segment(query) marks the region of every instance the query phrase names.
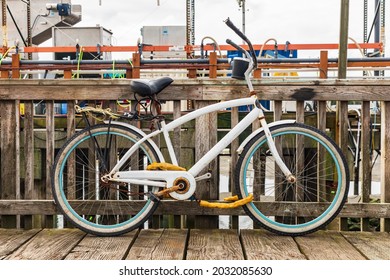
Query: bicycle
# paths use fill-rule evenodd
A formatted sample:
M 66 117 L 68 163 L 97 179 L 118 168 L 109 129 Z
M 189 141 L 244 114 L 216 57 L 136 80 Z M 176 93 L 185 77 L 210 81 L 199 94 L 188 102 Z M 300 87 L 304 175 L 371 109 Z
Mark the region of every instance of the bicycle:
M 238 148 L 239 158 L 235 173 L 235 185 L 239 201 L 233 202 L 234 206 L 241 205 L 251 218 L 266 229 L 278 234 L 294 236 L 311 233 L 327 225 L 337 216 L 347 199 L 349 180 L 349 174 L 345 157 L 335 142 L 324 133 L 313 127 L 298 123 L 294 120 L 283 120 L 267 124 L 260 101 L 257 97 L 250 79 L 252 71 L 257 67 L 256 55 L 249 39 L 235 27 L 228 18 L 225 23 L 248 44 L 248 51 L 229 40 L 226 41 L 246 56 L 233 60 L 233 77 L 245 80 L 248 86 L 250 97 L 216 103 L 191 112 L 167 124 L 161 116 L 161 107 L 156 95 L 171 83 L 173 79 L 165 77 L 150 81 L 136 80 L 131 81 L 131 87 L 139 103 L 145 98 L 151 103 L 156 112 L 144 116 L 157 121 L 158 129 L 147 134 L 137 127 L 110 119 L 99 125 L 90 125 L 78 132 L 66 142 L 57 155 L 53 168 L 53 193 L 56 204 L 64 215 L 76 226 L 89 233 L 102 236 L 119 235 L 141 227 L 146 223 L 163 199 L 186 200 L 195 199 L 196 183 L 211 177 L 208 172 L 201 174 L 202 170 L 251 124 L 258 119 L 262 126 L 250 134 Z M 210 150 L 188 170 L 180 168 L 168 133 L 177 127 L 204 114 L 244 105 L 248 105 L 253 109 Z M 171 163 L 168 163 L 152 138 L 158 134 L 162 135 L 166 142 Z M 209 204 L 202 202 L 206 206 L 225 208 L 231 204 L 223 203 Z M 140 114 L 135 113 L 128 117 L 132 119 L 143 119 Z M 239 74 L 238 67 L 245 73 Z

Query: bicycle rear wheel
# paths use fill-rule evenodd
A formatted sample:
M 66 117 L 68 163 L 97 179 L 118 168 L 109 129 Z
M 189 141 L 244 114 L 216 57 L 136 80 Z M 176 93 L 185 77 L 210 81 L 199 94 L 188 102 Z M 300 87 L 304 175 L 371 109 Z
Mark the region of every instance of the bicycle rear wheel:
M 76 226 L 89 233 L 102 236 L 110 236 L 122 234 L 142 226 L 159 204 L 149 198 L 148 191 L 156 191 L 147 186 L 131 185 L 126 183 L 102 182 L 101 177 L 109 172 L 119 160 L 142 136 L 134 130 L 115 124 L 103 124 L 82 130 L 69 139 L 57 155 L 53 170 L 52 186 L 54 199 L 64 215 Z M 148 142 L 143 142 L 120 169 L 120 171 L 129 170 L 144 170 L 149 163 L 162 161 L 158 154 Z
M 289 182 L 276 164 L 269 148 L 264 132 L 257 134 L 245 147 L 239 159 L 236 171 L 236 186 L 239 196 L 243 198 L 253 193 L 254 201 L 244 206 L 245 211 L 253 220 L 272 232 L 280 234 L 293 236 L 306 234 L 315 231 L 331 222 L 337 215 L 346 201 L 349 187 L 349 173 L 346 161 L 341 151 L 332 139 L 317 129 L 303 124 L 295 123 L 278 125 L 270 129 L 278 151 L 283 160 L 296 179 L 294 183 Z

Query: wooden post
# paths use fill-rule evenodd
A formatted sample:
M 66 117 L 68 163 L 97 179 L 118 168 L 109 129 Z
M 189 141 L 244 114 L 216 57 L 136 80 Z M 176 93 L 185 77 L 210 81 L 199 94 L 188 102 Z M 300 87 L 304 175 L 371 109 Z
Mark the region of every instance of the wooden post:
M 274 164 L 275 176 L 274 180 L 275 184 L 275 201 L 277 201 L 282 197 L 281 194 L 283 191 L 282 187 L 279 187 L 283 185 L 282 182 L 285 180 L 278 174 L 282 174 L 282 173 L 279 167 L 275 162 Z M 274 121 L 277 121 L 282 119 L 282 101 L 278 100 L 274 100 Z M 283 143 L 281 143 L 280 139 L 274 139 L 275 141 L 275 145 L 279 154 L 281 155 L 283 154 L 282 147 Z M 280 217 L 275 217 L 275 221 L 279 221 Z
M 135 79 L 140 78 L 140 71 L 141 61 L 140 54 L 138 53 L 133 53 L 133 54 L 132 58 L 133 62 L 132 79 L 133 78 Z
M 19 119 L 19 101 L 6 100 L 0 102 L 0 127 L 1 133 L 0 139 L 1 161 L 0 165 L 1 173 L 0 188 L 1 198 L 6 200 L 13 199 L 20 199 L 20 155 L 19 132 L 20 128 Z M 1 227 L 6 228 L 12 228 L 19 227 L 16 216 L 2 216 Z
M 349 132 L 348 123 L 348 101 L 339 101 L 338 104 L 338 108 L 336 117 L 337 121 L 336 133 L 338 141 L 338 143 L 344 155 L 347 156 L 348 154 L 348 130 Z M 340 221 L 340 230 L 348 230 L 347 219 L 345 218 L 341 218 Z
M 187 77 L 191 79 L 196 78 L 197 78 L 197 69 L 195 69 L 191 68 L 193 69 L 188 69 L 188 72 Z
M 197 161 L 211 149 L 217 143 L 217 113 L 212 113 L 200 117 L 195 120 L 195 161 Z M 217 168 L 217 158 L 209 164 L 208 168 L 205 168 L 199 175 L 211 172 L 212 176 L 209 180 L 206 180 L 197 182 L 197 189 L 196 194 L 199 199 L 208 200 L 217 200 L 219 192 Z M 208 216 L 196 216 L 195 221 L 195 228 L 218 228 L 218 217 Z M 195 106 L 195 110 L 206 106 L 214 102 L 206 101 L 196 101 Z
M 53 200 L 52 189 L 52 178 L 51 174 L 52 170 L 52 167 L 54 163 L 55 145 L 55 133 L 54 110 L 54 101 L 48 100 L 46 103 L 46 159 L 47 163 L 46 168 L 46 200 Z M 53 216 L 46 216 L 46 227 L 51 228 L 54 226 L 54 221 Z
M 0 195 L 1 199 L 20 199 L 20 124 L 19 115 L 20 100 L 6 100 L 1 102 L 0 103 L 0 132 L 1 130 L 0 143 L 1 156 L 0 171 L 1 176 L 0 183 Z M 20 227 L 20 216 L 2 216 L 1 223 L 1 227 L 8 228 L 13 228 Z M 19 78 L 20 72 L 19 67 L 20 63 L 18 54 L 12 54 L 12 78 Z M 8 71 L 1 71 L 1 78 L 8 78 Z
M 390 101 L 382 101 L 381 104 L 381 203 L 390 203 L 390 120 L 389 122 L 390 116 Z M 383 232 L 390 232 L 390 219 L 383 219 L 382 217 L 380 224 L 380 230 Z
M 76 174 L 75 165 L 75 152 L 69 155 L 67 169 L 67 178 L 68 186 L 67 191 L 68 199 L 75 199 L 75 178 Z M 68 140 L 75 132 L 75 108 L 74 110 L 75 103 L 74 99 L 67 102 L 67 125 L 66 129 L 67 133 Z M 64 79 L 72 79 L 72 69 L 64 70 Z M 54 116 L 54 102 L 53 104 L 53 118 Z M 48 115 L 46 116 L 50 118 L 52 116 Z M 71 225 L 67 225 L 68 227 L 72 227 Z M 50 223 L 50 220 L 47 222 Z M 54 225 L 54 220 L 53 223 Z
M 318 193 L 319 195 L 319 200 L 322 201 L 326 201 L 327 197 L 326 180 L 325 152 L 325 148 L 319 145 L 317 147 L 318 156 L 317 157 L 317 182 L 318 186 L 321 186 Z M 325 133 L 326 131 L 326 117 L 327 119 L 326 110 L 326 101 L 318 101 L 317 104 L 317 128 L 321 131 Z
M 304 202 L 305 192 L 304 188 L 298 186 L 302 186 L 304 183 L 299 177 L 301 176 L 297 176 L 296 189 L 294 193 L 294 201 L 303 202 Z M 299 123 L 304 123 L 305 121 L 305 110 L 304 105 L 305 107 L 304 101 L 297 101 L 296 104 L 296 121 Z M 296 138 L 296 149 L 295 151 L 296 155 L 304 155 L 306 151 L 305 149 L 305 145 L 303 136 L 299 135 L 298 135 L 294 138 Z M 297 157 L 295 162 L 296 166 L 297 173 L 300 174 L 300 172 L 304 170 L 305 166 L 305 157 Z
M 370 151 L 372 151 L 371 142 L 371 128 L 370 130 L 371 122 L 370 105 L 370 101 L 362 101 L 362 110 L 361 118 L 362 122 L 361 141 L 360 147 L 361 151 L 361 164 L 362 168 L 361 181 L 361 202 L 366 203 L 370 202 L 371 182 L 372 172 L 371 166 L 372 162 L 371 158 Z M 361 218 L 361 231 L 369 231 L 369 218 Z
M 5 70 L 1 70 L 0 73 L 0 78 L 3 79 L 8 79 L 9 77 L 9 71 Z
M 24 104 L 24 158 L 25 184 L 25 199 L 38 199 L 38 195 L 34 187 L 34 122 L 33 124 L 34 106 L 33 101 L 25 101 Z M 24 217 L 25 224 L 23 228 L 30 229 L 34 227 L 33 216 L 29 215 Z
M 181 155 L 181 126 L 178 127 L 174 129 L 173 140 L 173 145 L 178 163 L 179 166 L 181 166 L 181 159 L 180 161 Z M 174 101 L 173 102 L 173 120 L 177 119 L 181 117 L 181 102 L 180 100 L 176 100 Z M 182 217 L 179 215 L 175 215 L 174 218 L 174 227 L 177 228 L 181 228 L 181 223 Z
M 210 63 L 209 70 L 209 78 L 217 78 L 217 53 L 215 52 L 211 52 L 209 58 L 209 65 Z
M 317 161 L 317 173 L 318 175 L 317 184 L 322 187 L 319 190 L 319 199 L 322 201 L 326 201 L 327 198 L 326 193 L 327 192 L 325 184 L 325 179 L 326 175 L 324 163 L 325 161 L 325 150 L 322 146 L 318 146 L 317 149 L 318 154 Z M 325 133 L 326 131 L 326 117 L 327 119 L 326 110 L 326 101 L 317 101 L 317 128 L 321 131 Z M 328 51 L 321 51 L 320 54 L 320 75 L 319 75 L 321 79 L 327 79 L 328 75 Z
M 320 71 L 320 75 L 319 75 L 321 79 L 326 79 L 328 76 L 328 51 L 321 51 L 320 54 L 320 65 L 319 69 Z
M 19 54 L 12 54 L 12 78 L 15 79 L 19 79 L 20 77 L 20 59 Z
M 237 150 L 239 146 L 239 139 L 237 138 L 235 139 L 234 139 L 230 146 L 230 172 L 229 176 L 230 184 L 230 190 L 233 196 L 236 194 L 235 183 L 235 172 L 238 160 L 238 157 Z M 231 127 L 232 129 L 238 124 L 239 120 L 239 112 L 238 107 L 233 107 L 231 110 Z M 239 225 L 239 221 L 238 216 L 231 216 L 231 225 L 233 229 L 238 229 Z
M 255 69 L 253 73 L 253 77 L 257 79 L 260 79 L 262 74 L 262 69 L 260 68 L 256 68 L 258 69 Z
M 71 79 L 72 77 L 72 70 L 64 70 L 64 79 Z

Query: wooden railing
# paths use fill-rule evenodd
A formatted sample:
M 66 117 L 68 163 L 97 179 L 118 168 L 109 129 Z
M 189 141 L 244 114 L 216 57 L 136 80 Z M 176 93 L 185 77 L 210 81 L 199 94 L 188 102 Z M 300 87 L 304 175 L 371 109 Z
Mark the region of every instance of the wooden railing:
M 53 218 L 58 212 L 52 198 L 50 174 L 56 151 L 77 128 L 77 120 L 74 110 L 75 102 L 83 100 L 99 101 L 115 109 L 116 100 L 133 98 L 129 86 L 130 81 L 126 79 L 115 79 L 111 80 L 95 79 L 20 80 L 19 66 L 15 64 L 11 75 L 14 79 L 0 79 L 1 150 L 0 189 L 0 211 L 1 227 L 22 227 L 27 228 L 44 226 L 53 227 Z M 355 117 L 348 114 L 348 105 L 351 100 L 360 104 L 362 126 L 361 135 L 361 169 L 359 177 L 360 185 L 359 199 L 351 200 L 340 213 L 340 217 L 362 218 L 360 227 L 364 230 L 369 230 L 369 218 L 381 219 L 381 231 L 390 231 L 390 130 L 390 80 L 352 80 L 278 81 L 265 81 L 255 78 L 254 85 L 260 99 L 273 101 L 273 111 L 266 114 L 270 121 L 292 117 L 315 126 L 324 131 L 329 130 L 344 152 L 348 154 L 348 137 L 349 129 L 347 120 Z M 173 118 L 178 118 L 182 113 L 179 109 L 181 100 L 192 100 L 196 108 L 220 101 L 243 97 L 248 92 L 245 83 L 227 78 L 217 78 L 218 64 L 209 63 L 210 74 L 208 79 L 176 79 L 173 84 L 159 95 L 161 100 L 173 102 L 173 112 L 165 112 Z M 205 153 L 218 139 L 217 128 L 217 114 L 197 119 L 194 125 L 195 135 L 206 135 L 197 139 L 184 137 L 186 132 L 179 129 L 175 131 L 173 143 L 180 158 L 184 159 L 189 154 L 193 153 L 195 159 Z M 173 226 L 218 227 L 218 215 L 244 215 L 243 209 L 202 209 L 190 201 L 165 202 L 157 209 L 157 214 L 198 216 L 202 214 L 201 218 L 188 219 L 187 224 L 182 224 L 181 219 L 174 219 Z M 370 101 L 380 101 L 380 110 L 377 115 L 380 129 L 375 132 L 375 145 L 380 151 L 380 203 L 370 203 L 371 167 L 372 135 Z M 198 186 L 197 196 L 204 199 L 217 200 L 219 196 L 218 161 L 211 163 L 213 179 Z M 234 126 L 238 121 L 240 114 L 237 109 L 225 113 L 230 116 L 230 126 Z M 38 116 L 34 115 L 34 106 L 39 102 L 44 102 L 46 110 L 44 115 Z M 283 101 L 295 102 L 296 112 L 283 113 Z M 55 113 L 58 103 L 67 103 L 67 114 L 59 116 Z M 315 101 L 317 110 L 311 112 L 305 111 L 305 101 Z M 326 110 L 330 101 L 337 102 L 337 112 Z M 139 77 L 141 69 L 132 67 L 129 77 Z M 191 139 L 193 147 L 185 146 L 180 138 Z M 9 69 L 2 70 L 2 77 L 8 78 L 10 74 Z M 232 153 L 231 166 L 235 165 L 238 157 Z M 236 140 L 231 146 L 232 152 L 239 146 Z M 66 70 L 64 76 L 69 78 L 71 75 Z M 197 76 L 189 70 L 189 76 Z M 20 114 L 21 103 L 24 111 Z M 192 149 L 191 153 L 184 149 Z

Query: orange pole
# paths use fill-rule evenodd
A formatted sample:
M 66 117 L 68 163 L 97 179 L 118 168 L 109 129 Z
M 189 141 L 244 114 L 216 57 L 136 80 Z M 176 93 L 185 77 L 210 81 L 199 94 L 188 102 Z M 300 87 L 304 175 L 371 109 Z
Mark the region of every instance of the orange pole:
M 216 52 L 211 52 L 209 58 L 209 65 L 210 63 L 209 72 L 209 78 L 217 78 L 217 56 Z
M 320 78 L 322 79 L 326 79 L 328 76 L 328 51 L 321 51 L 320 56 L 320 67 L 319 65 L 320 73 Z
M 19 79 L 20 77 L 20 63 L 19 54 L 12 54 L 12 78 L 15 79 Z
M 133 67 L 132 74 L 132 78 L 140 78 L 140 71 L 141 61 L 140 54 L 138 53 L 133 53 L 132 59 Z
M 72 77 L 72 70 L 64 70 L 64 79 L 71 79 Z

